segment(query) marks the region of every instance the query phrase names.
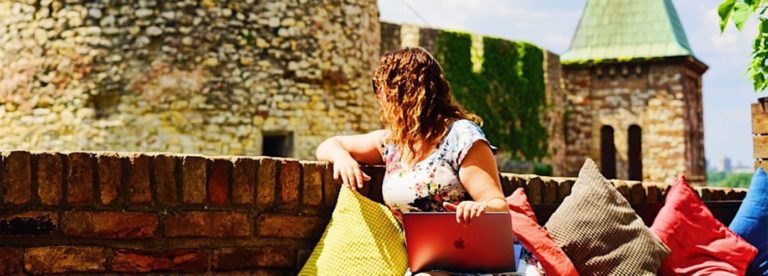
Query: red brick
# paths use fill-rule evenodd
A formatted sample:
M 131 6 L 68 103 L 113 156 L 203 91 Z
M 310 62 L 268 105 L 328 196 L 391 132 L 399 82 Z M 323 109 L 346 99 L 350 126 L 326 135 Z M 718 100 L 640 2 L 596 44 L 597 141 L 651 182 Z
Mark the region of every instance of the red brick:
M 5 192 L 3 199 L 4 204 L 22 205 L 29 202 L 31 198 L 31 156 L 29 152 L 23 151 L 12 151 L 5 156 L 4 161 L 4 169 L 2 183 L 2 188 Z
M 538 205 L 542 203 L 542 199 L 543 185 L 544 187 L 543 181 L 540 177 L 536 176 L 529 179 L 528 184 L 528 189 L 526 189 L 527 195 L 529 202 L 533 205 Z
M 22 272 L 22 264 L 24 252 L 22 249 L 16 248 L 0 248 L 0 275 L 16 274 Z
M 122 171 L 122 164 L 120 157 L 115 154 L 101 154 L 97 156 L 98 175 L 100 192 L 99 197 L 101 204 L 108 205 L 114 202 L 118 198 L 119 192 L 119 188 L 121 187 Z
M 24 256 L 25 263 L 24 265 L 25 271 L 35 274 L 54 273 L 91 272 L 104 272 L 106 264 L 106 253 L 104 248 L 94 247 L 53 246 L 51 247 L 40 247 L 27 249 Z
M 166 155 L 159 155 L 154 157 L 153 165 L 154 175 L 154 181 L 156 185 L 157 195 L 157 200 L 160 205 L 169 206 L 175 206 L 179 204 L 179 200 L 177 194 L 177 186 L 175 173 L 177 160 L 175 157 Z
M 280 161 L 279 178 L 278 178 L 280 185 L 280 205 L 292 210 L 298 209 L 299 199 L 299 185 L 301 175 L 300 164 L 298 161 L 284 159 Z
M 229 178 L 231 170 L 231 161 L 224 159 L 214 159 L 212 166 L 211 174 L 207 184 L 207 190 L 208 200 L 211 205 L 223 205 L 226 203 L 228 190 Z
M 364 188 L 367 188 L 367 192 L 368 192 L 366 196 L 370 199 L 379 203 L 383 203 L 382 187 L 383 179 L 385 175 L 385 170 L 383 166 L 365 166 L 365 173 L 371 177 L 371 180 L 365 183 Z
M 218 238 L 229 237 L 246 237 L 250 235 L 252 227 L 252 222 L 246 214 L 229 212 L 212 212 L 194 211 L 171 215 L 165 219 L 165 234 L 169 237 L 214 237 Z
M 52 235 L 57 227 L 58 223 L 58 216 L 55 212 L 33 211 L 10 215 L 0 218 L 0 235 L 5 236 L 13 236 L 24 235 L 39 236 Z
M 165 251 L 153 251 L 129 249 L 118 249 L 113 252 L 113 256 L 111 264 L 111 271 L 133 273 L 142 273 L 160 271 L 189 272 L 205 272 L 208 268 L 208 253 L 202 251 L 189 249 L 180 249 Z
M 155 214 L 131 212 L 105 211 L 68 211 L 64 213 L 62 221 L 62 232 L 68 236 L 113 239 L 126 239 L 149 238 L 153 236 L 158 226 L 158 219 Z
M 259 163 L 257 177 L 256 200 L 257 206 L 262 207 L 267 207 L 272 205 L 275 201 L 276 173 L 276 167 L 277 165 L 275 160 L 270 158 L 259 159 Z
M 319 207 L 322 205 L 323 193 L 323 174 L 325 170 L 325 163 L 319 162 L 302 162 L 303 170 L 302 168 L 303 186 L 302 204 L 306 206 Z
M 214 251 L 213 264 L 213 269 L 218 271 L 227 270 L 236 270 L 258 268 L 293 268 L 295 265 L 295 258 L 296 254 L 294 250 L 282 247 L 263 247 L 261 248 L 223 248 Z
M 297 267 L 301 268 L 302 267 L 305 265 L 312 252 L 312 249 L 299 249 L 297 252 Z
M 81 205 L 90 203 L 93 198 L 93 166 L 92 157 L 89 153 L 76 152 L 68 154 L 69 168 L 67 176 L 67 183 L 68 187 L 67 192 L 67 202 L 72 204 Z
M 53 153 L 41 153 L 37 155 L 37 178 L 38 188 L 37 192 L 42 204 L 45 205 L 58 205 L 61 203 L 62 195 L 63 169 L 62 158 L 59 154 Z
M 142 204 L 151 203 L 152 199 L 150 184 L 150 157 L 142 154 L 136 154 L 128 156 L 128 165 L 126 174 L 129 199 L 130 203 L 137 203 Z
M 204 158 L 196 156 L 186 156 L 183 160 L 182 168 L 183 178 L 183 202 L 188 203 L 195 203 L 200 204 L 204 203 L 205 199 L 206 180 L 207 178 L 206 166 L 207 160 Z
M 335 207 L 339 192 L 342 184 L 341 180 L 337 180 L 333 179 L 333 164 L 327 162 L 325 169 L 323 185 L 323 189 L 325 198 L 325 205 L 326 209 L 331 210 Z
M 237 204 L 252 204 L 254 201 L 256 181 L 256 176 L 257 162 L 255 159 L 247 158 L 238 158 L 233 163 L 233 172 L 232 195 L 232 203 Z
M 279 237 L 288 238 L 319 238 L 329 221 L 325 218 L 310 216 L 285 215 L 281 214 L 266 214 L 259 217 L 258 228 L 258 232 L 259 236 Z

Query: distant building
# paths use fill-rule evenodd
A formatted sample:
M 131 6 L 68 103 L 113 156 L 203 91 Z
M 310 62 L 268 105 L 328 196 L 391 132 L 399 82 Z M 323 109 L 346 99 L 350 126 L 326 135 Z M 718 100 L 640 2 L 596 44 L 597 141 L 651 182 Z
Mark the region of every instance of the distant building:
M 731 172 L 733 169 L 732 162 L 730 158 L 728 157 L 724 157 L 720 160 L 719 169 L 720 171 L 727 172 Z
M 565 88 L 568 94 L 566 115 L 567 175 L 575 175 L 585 157 L 591 157 L 600 164 L 603 174 L 609 178 L 655 181 L 667 181 L 684 172 L 693 183 L 704 183 L 706 177 L 704 156 L 701 81 L 707 66 L 694 56 L 671 0 L 588 0 L 569 50 L 561 56 Z

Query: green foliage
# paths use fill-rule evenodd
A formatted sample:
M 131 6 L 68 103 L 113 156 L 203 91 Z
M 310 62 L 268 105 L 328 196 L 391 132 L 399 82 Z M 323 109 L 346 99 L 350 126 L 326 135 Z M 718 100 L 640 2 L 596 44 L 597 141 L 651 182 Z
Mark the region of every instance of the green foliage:
M 758 25 L 759 32 L 755 38 L 753 44 L 752 61 L 746 71 L 749 77 L 753 81 L 754 91 L 764 91 L 768 86 L 768 18 L 765 17 L 765 13 L 768 8 L 766 0 L 723 0 L 718 9 L 718 14 L 720 18 L 720 25 L 721 31 L 724 31 L 729 21 L 732 21 L 738 30 L 741 31 L 743 26 L 753 13 L 756 13 L 760 21 Z
M 552 176 L 553 174 L 553 166 L 549 164 L 535 163 L 534 162 L 534 167 L 533 174 L 541 176 Z
M 546 108 L 546 99 L 544 73 L 544 51 L 532 44 L 487 37 L 483 39 L 483 64 L 479 73 L 472 72 L 471 44 L 471 35 L 462 33 L 443 31 L 437 36 L 435 56 L 440 62 L 451 85 L 454 98 L 469 111 L 483 118 L 485 132 L 489 139 L 499 146 L 500 151 L 509 152 L 514 156 L 528 160 L 539 160 L 547 154 L 547 146 L 548 132 L 542 123 L 543 113 Z
M 707 174 L 707 185 L 710 186 L 720 187 L 741 188 L 748 188 L 751 182 L 752 174 L 750 173 L 735 173 L 721 172 L 709 171 Z

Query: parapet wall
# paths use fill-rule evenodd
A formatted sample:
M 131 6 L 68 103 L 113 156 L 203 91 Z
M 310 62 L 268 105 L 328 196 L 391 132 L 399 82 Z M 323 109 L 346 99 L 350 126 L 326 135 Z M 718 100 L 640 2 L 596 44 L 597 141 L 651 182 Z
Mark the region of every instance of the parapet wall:
M 147 272 L 226 273 L 243 272 L 267 275 L 293 275 L 303 264 L 328 223 L 340 185 L 332 179 L 332 168 L 328 163 L 259 157 L 182 155 L 158 153 L 54 152 L 9 151 L 0 156 L 0 274 L 92 273 L 142 273 Z M 520 187 L 524 188 L 542 225 L 570 192 L 575 179 L 501 173 L 505 195 Z M 614 181 L 620 192 L 626 196 L 646 223 L 652 220 L 662 203 L 666 190 L 663 184 Z M 729 221 L 745 194 L 744 190 L 695 187 L 720 220 Z M 361 192 L 381 203 L 381 182 L 384 173 L 382 167 L 367 167 L 366 172 L 374 178 Z

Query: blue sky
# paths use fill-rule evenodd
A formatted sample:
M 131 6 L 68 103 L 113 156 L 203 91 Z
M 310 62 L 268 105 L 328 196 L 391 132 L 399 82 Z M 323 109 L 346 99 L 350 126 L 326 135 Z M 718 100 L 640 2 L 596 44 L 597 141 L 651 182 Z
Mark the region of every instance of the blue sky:
M 716 9 L 720 0 L 673 0 L 695 56 L 708 65 L 709 69 L 704 75 L 703 90 L 705 137 L 705 151 L 708 162 L 712 165 L 725 156 L 730 157 L 734 164 L 752 165 L 752 143 L 749 105 L 760 95 L 768 96 L 768 93 L 757 94 L 753 90 L 750 82 L 743 73 L 750 60 L 752 39 L 757 32 L 754 17 L 740 34 L 732 25 L 722 35 L 719 30 Z M 567 50 L 586 0 L 379 0 L 380 15 L 383 21 L 399 23 L 409 23 L 437 28 L 446 28 L 496 36 L 508 39 L 529 41 L 560 54 Z

